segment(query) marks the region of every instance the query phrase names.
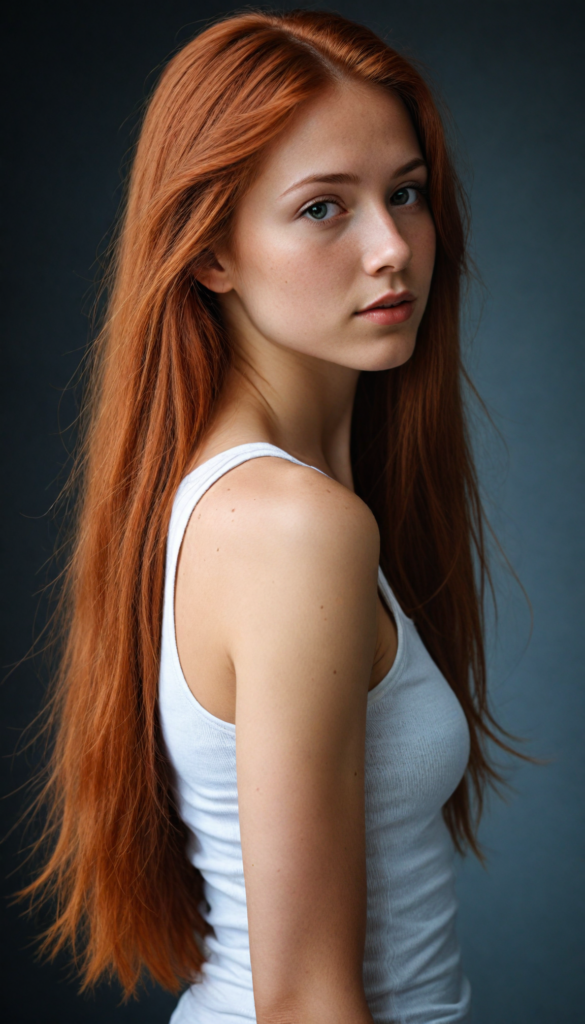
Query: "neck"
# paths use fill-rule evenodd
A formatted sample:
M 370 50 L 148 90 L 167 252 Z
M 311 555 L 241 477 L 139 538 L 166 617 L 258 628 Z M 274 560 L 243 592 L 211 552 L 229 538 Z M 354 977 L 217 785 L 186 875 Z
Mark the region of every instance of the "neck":
M 354 490 L 350 453 L 351 419 L 359 371 L 315 358 L 278 345 L 263 346 L 261 359 L 256 351 L 236 354 L 224 387 L 223 393 L 206 439 L 197 456 L 197 463 L 228 447 L 250 441 L 266 441 L 286 451 L 300 460 L 317 467 L 350 489 Z

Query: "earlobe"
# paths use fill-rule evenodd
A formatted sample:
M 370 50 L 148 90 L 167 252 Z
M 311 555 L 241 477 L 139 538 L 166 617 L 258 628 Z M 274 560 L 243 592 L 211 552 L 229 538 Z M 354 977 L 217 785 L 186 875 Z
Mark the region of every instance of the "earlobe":
M 225 293 L 231 290 L 233 286 L 229 272 L 219 261 L 215 255 L 210 253 L 209 258 L 205 265 L 194 269 L 194 276 L 196 280 L 210 290 L 219 293 Z

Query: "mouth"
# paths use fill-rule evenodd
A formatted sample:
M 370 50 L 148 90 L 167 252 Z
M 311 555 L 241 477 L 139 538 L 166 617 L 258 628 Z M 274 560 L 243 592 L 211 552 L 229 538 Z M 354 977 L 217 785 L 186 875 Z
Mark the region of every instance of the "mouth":
M 375 309 L 383 309 L 394 308 L 406 302 L 413 302 L 415 298 L 413 294 L 406 290 L 396 293 L 388 292 L 381 296 L 365 307 L 357 311 L 358 315 L 369 312 Z
M 389 294 L 381 297 L 355 314 L 361 318 L 382 325 L 389 325 L 403 322 L 409 319 L 412 313 L 415 297 L 412 293 L 406 291 L 395 295 Z

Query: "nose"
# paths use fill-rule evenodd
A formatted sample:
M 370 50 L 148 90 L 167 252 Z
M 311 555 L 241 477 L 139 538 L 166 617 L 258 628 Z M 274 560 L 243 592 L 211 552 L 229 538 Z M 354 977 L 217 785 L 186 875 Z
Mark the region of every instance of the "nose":
M 371 276 L 390 271 L 399 272 L 406 269 L 412 258 L 412 251 L 408 243 L 399 230 L 391 214 L 386 208 L 374 210 L 368 218 L 366 233 L 366 242 L 363 255 L 363 264 L 365 272 Z

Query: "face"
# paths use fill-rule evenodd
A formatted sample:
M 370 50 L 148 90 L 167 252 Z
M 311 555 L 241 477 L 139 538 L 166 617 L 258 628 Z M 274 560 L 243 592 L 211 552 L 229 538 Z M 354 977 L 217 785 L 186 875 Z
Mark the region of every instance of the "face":
M 345 82 L 332 88 L 300 110 L 291 126 L 267 152 L 256 179 L 236 211 L 230 250 L 216 252 L 217 266 L 199 279 L 220 295 L 224 313 L 238 344 L 250 350 L 266 344 L 357 370 L 382 370 L 400 365 L 411 356 L 429 292 L 435 256 L 435 229 L 425 198 L 427 171 L 412 123 L 400 99 L 380 87 Z

